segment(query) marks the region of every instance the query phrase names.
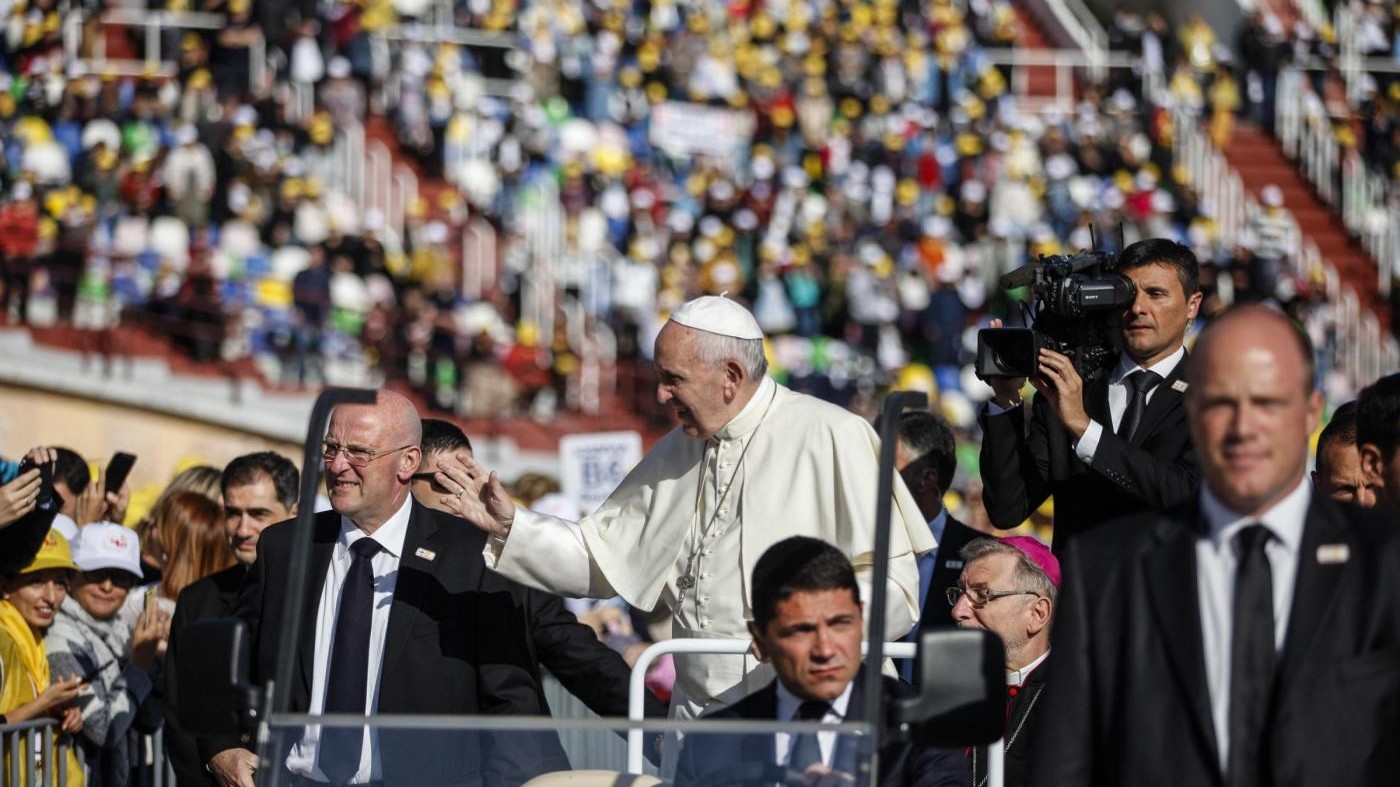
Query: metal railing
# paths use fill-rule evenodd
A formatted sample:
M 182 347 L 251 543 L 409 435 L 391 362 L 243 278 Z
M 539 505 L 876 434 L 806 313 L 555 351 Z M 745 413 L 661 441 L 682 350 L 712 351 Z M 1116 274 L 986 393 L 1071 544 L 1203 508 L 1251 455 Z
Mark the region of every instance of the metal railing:
M 63 37 L 66 60 L 73 75 L 96 74 L 107 76 L 174 78 L 179 72 L 178 64 L 162 57 L 164 33 L 169 30 L 222 30 L 228 23 L 223 14 L 175 11 L 151 11 L 133 8 L 113 8 L 102 12 L 100 21 L 103 26 L 143 27 L 145 55 L 143 60 L 107 59 L 105 37 L 99 35 L 94 43 L 94 58 L 82 58 L 83 23 L 88 14 L 80 8 L 74 8 L 65 16 Z M 267 58 L 266 40 L 260 37 L 249 49 L 248 85 L 251 93 L 258 94 L 266 80 Z
M 1344 286 L 1334 266 L 1327 262 L 1314 242 L 1301 236 L 1296 223 L 1289 214 L 1298 252 L 1291 259 L 1291 273 L 1307 278 L 1319 274 L 1324 284 L 1327 303 L 1333 304 L 1331 329 L 1335 336 L 1335 356 L 1332 361 L 1356 390 L 1382 375 L 1400 367 L 1400 348 L 1393 337 L 1385 334 L 1374 314 L 1360 303 L 1354 291 Z M 1197 115 L 1190 109 L 1178 107 L 1173 110 L 1174 159 L 1187 169 L 1190 179 L 1203 199 L 1212 199 L 1217 207 L 1223 238 L 1237 238 L 1259 207 L 1244 188 L 1239 176 L 1199 127 Z M 1279 101 L 1281 111 L 1287 102 Z
M 1037 50 L 1007 48 L 989 48 L 980 51 L 988 63 L 1018 67 L 1013 74 L 1013 92 L 1020 98 L 1024 98 L 1029 74 L 1027 67 L 1051 67 L 1055 69 L 1056 82 L 1055 107 L 1063 113 L 1071 113 L 1075 105 L 1074 77 L 1076 71 L 1085 71 L 1093 81 L 1101 81 L 1105 72 L 1112 68 L 1131 68 L 1137 59 L 1121 52 L 1110 52 L 1105 48 L 1096 52 L 1067 49 Z
M 70 737 L 60 732 L 58 720 L 46 718 L 0 725 L 0 742 L 3 746 L 5 772 L 4 784 L 10 787 L 37 787 L 41 785 L 58 785 L 62 787 L 68 783 L 68 754 L 73 748 Z
M 688 654 L 740 655 L 751 652 L 752 641 L 743 639 L 724 640 L 689 638 L 677 638 L 656 643 L 644 650 L 633 665 L 629 686 L 629 705 L 628 718 L 630 722 L 642 722 L 644 718 L 645 696 L 645 681 L 648 670 L 655 661 L 665 655 Z M 628 774 L 640 774 L 644 772 L 645 765 L 643 729 L 633 727 L 628 734 Z M 1002 787 L 1004 776 L 1004 748 L 1002 740 L 988 746 L 988 781 L 986 787 Z M 883 647 L 885 655 L 891 658 L 913 658 L 916 654 L 916 644 L 908 642 L 884 642 Z M 862 642 L 862 653 L 867 652 L 869 643 Z
M 1300 71 L 1290 68 L 1281 72 L 1278 82 L 1277 115 L 1274 131 L 1288 157 L 1298 162 L 1299 168 L 1327 204 L 1338 210 L 1347 229 L 1360 240 L 1377 265 L 1377 284 L 1380 294 L 1389 296 L 1393 266 L 1400 251 L 1400 198 L 1384 175 L 1372 172 L 1355 148 L 1345 149 L 1336 139 L 1331 120 L 1319 97 L 1304 87 L 1306 81 Z

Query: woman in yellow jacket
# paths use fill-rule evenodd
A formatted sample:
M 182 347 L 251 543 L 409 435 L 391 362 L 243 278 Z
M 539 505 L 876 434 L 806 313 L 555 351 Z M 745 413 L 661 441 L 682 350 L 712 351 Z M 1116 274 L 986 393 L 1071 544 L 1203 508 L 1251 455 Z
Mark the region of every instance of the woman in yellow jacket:
M 62 732 L 72 733 L 81 729 L 82 717 L 75 700 L 84 686 L 78 677 L 52 683 L 42 639 L 67 593 L 69 581 L 76 568 L 67 540 L 56 531 L 51 531 L 31 563 L 16 574 L 0 578 L 0 723 L 16 723 L 46 717 L 60 720 Z M 57 783 L 50 764 L 26 743 L 21 745 L 22 756 L 33 756 L 41 777 L 40 783 Z M 83 784 L 83 772 L 70 744 L 66 748 L 66 783 L 78 787 Z M 10 758 L 16 754 L 5 745 L 5 772 L 9 774 Z M 21 763 L 21 785 L 28 769 Z

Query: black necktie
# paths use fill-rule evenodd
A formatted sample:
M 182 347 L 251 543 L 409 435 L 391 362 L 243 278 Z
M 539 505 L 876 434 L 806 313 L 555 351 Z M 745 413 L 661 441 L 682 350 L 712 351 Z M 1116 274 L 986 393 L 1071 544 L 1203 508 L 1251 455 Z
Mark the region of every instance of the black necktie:
M 363 537 L 350 546 L 352 560 L 343 585 L 336 621 L 326 688 L 325 713 L 364 715 L 367 709 L 368 657 L 374 598 L 374 577 L 372 558 L 382 548 L 373 538 Z M 319 767 L 333 785 L 345 785 L 359 769 L 364 728 L 323 728 L 319 744 Z
M 1149 370 L 1139 370 L 1129 375 L 1125 382 L 1129 390 L 1130 397 L 1118 430 L 1118 435 L 1127 441 L 1131 441 L 1141 421 L 1147 402 L 1148 395 L 1162 380 L 1161 376 Z
M 1234 538 L 1238 563 L 1235 580 L 1228 725 L 1229 729 L 1227 783 L 1230 787 L 1256 787 L 1263 782 L 1261 770 L 1265 727 L 1271 695 L 1276 657 L 1272 578 L 1270 565 L 1265 547 L 1273 534 L 1264 525 L 1255 524 L 1243 528 Z
M 797 736 L 793 744 L 788 764 L 790 770 L 805 771 L 810 765 L 823 762 L 816 733 L 808 732 Z M 800 705 L 793 719 L 797 721 L 822 721 L 831 707 L 827 701 L 807 700 Z

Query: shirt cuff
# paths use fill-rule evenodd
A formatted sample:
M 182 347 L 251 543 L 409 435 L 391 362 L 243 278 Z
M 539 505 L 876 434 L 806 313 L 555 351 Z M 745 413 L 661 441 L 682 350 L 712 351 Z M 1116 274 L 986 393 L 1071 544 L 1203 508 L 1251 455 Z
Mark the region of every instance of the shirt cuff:
M 1098 444 L 1103 432 L 1103 426 L 1096 421 L 1091 419 L 1083 434 L 1075 444 L 1074 449 L 1077 456 L 1087 465 L 1092 463 Z

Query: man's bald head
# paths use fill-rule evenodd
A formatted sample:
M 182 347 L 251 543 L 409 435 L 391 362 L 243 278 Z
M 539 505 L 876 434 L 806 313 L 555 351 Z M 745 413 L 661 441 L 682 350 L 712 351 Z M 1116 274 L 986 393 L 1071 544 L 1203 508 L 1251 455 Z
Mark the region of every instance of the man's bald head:
M 1291 347 L 1300 363 L 1299 382 L 1306 394 L 1312 392 L 1315 386 L 1316 369 L 1314 351 L 1310 340 L 1297 323 L 1277 309 L 1255 305 L 1244 305 L 1229 309 L 1213 319 L 1196 342 L 1193 352 L 1193 363 L 1187 368 L 1187 379 L 1193 383 L 1192 372 L 1201 369 L 1200 359 L 1208 352 L 1220 351 L 1238 356 L 1242 348 L 1241 339 L 1252 331 L 1262 331 L 1265 335 L 1257 338 L 1280 340 L 1279 350 L 1285 344 Z
M 395 392 L 380 390 L 373 405 L 354 404 L 337 406 L 333 412 L 325 441 L 327 493 L 335 510 L 355 521 L 365 532 L 373 532 L 396 512 L 408 496 L 412 476 L 419 464 L 422 427 L 415 407 L 407 398 Z
M 1253 305 L 1230 310 L 1210 324 L 1197 342 L 1188 374 L 1190 385 L 1186 398 L 1192 436 L 1202 461 L 1205 486 L 1224 504 L 1240 515 L 1258 515 L 1273 507 L 1301 483 L 1307 471 L 1308 437 L 1317 428 L 1323 401 L 1313 386 L 1314 364 L 1308 340 L 1287 317 L 1273 310 Z

